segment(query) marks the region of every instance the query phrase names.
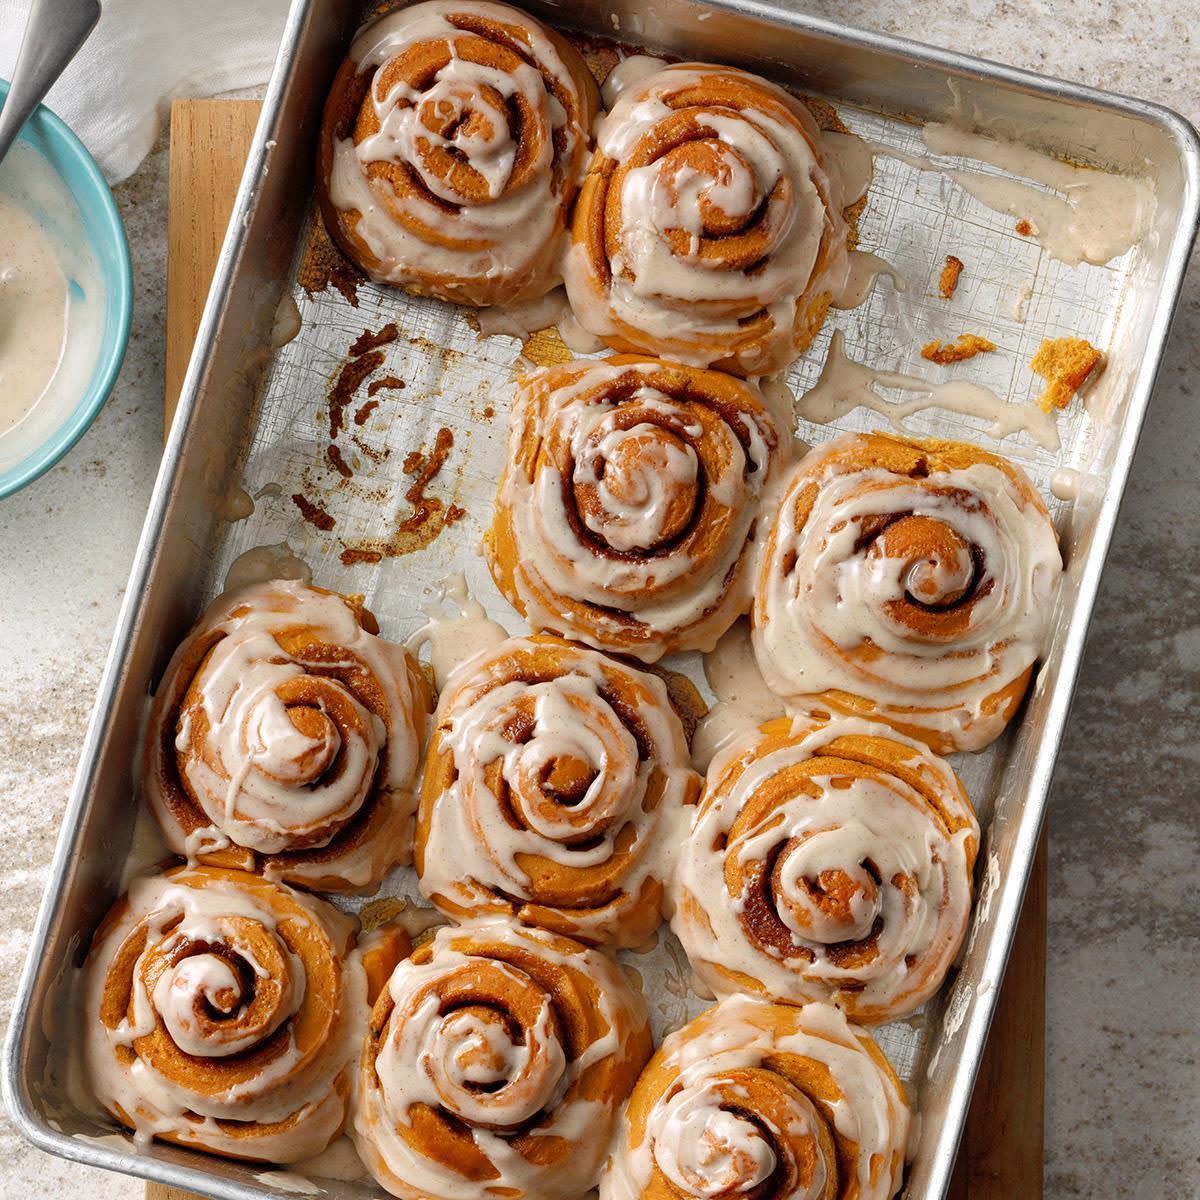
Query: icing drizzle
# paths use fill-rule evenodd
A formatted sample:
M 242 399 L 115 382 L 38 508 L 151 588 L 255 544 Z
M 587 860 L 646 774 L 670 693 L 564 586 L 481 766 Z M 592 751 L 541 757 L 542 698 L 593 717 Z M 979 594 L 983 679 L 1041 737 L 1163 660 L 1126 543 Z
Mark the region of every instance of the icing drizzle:
M 480 1194 L 480 1179 L 509 1197 L 582 1194 L 594 1184 L 618 1106 L 649 1053 L 650 1040 L 644 1003 L 610 958 L 548 932 L 493 918 L 444 928 L 396 969 L 373 1014 L 354 1119 L 355 1140 L 368 1167 L 396 1196 L 437 1200 L 472 1200 Z M 438 1143 L 451 1134 L 458 1148 L 452 1157 Z
M 324 902 L 242 872 L 183 868 L 136 881 L 99 931 L 85 968 L 85 1061 L 96 1096 L 143 1140 L 159 1137 L 234 1156 L 279 1163 L 297 1162 L 328 1145 L 342 1128 L 349 1088 L 348 1074 L 366 1014 L 366 979 L 352 951 L 354 923 Z
M 451 916 L 499 911 L 588 941 L 628 946 L 644 942 L 660 923 L 663 888 L 699 782 L 687 765 L 687 743 L 660 679 L 554 638 L 514 639 L 462 667 L 437 709 L 418 820 L 415 856 L 422 892 Z
M 737 995 L 721 1002 L 666 1039 L 642 1076 L 627 1109 L 626 1122 L 601 1182 L 600 1200 L 633 1200 L 669 1187 L 671 1194 L 702 1200 L 746 1194 L 786 1197 L 790 1200 L 825 1200 L 834 1193 L 864 1200 L 891 1200 L 901 1186 L 910 1119 L 903 1087 L 868 1034 L 830 1005 L 783 1006 Z
M 751 375 L 781 369 L 809 343 L 831 298 L 842 290 L 847 269 L 847 229 L 840 210 L 847 202 L 827 172 L 823 137 L 803 105 L 778 87 L 743 71 L 700 64 L 677 64 L 623 88 L 597 133 L 597 153 L 575 214 L 572 246 L 564 270 L 568 293 L 580 324 L 617 348 L 645 350 L 699 366 L 720 365 Z M 845 172 L 846 183 L 857 188 L 860 172 Z
M 1027 674 L 1043 648 L 1062 563 L 1045 505 L 1023 472 L 1005 460 L 963 443 L 913 441 L 877 435 L 845 435 L 809 454 L 796 468 L 764 550 L 753 617 L 755 653 L 767 685 L 789 700 L 876 716 L 942 750 L 980 748 L 998 736 L 1024 690 Z
M 535 628 L 551 629 L 600 648 L 627 652 L 647 662 L 679 649 L 709 649 L 737 615 L 749 608 L 749 550 L 760 499 L 789 450 L 756 388 L 720 374 L 658 361 L 619 357 L 605 362 L 581 362 L 532 372 L 519 387 L 513 415 L 509 465 L 499 489 L 496 519 L 486 545 L 494 576 Z
M 908 1015 L 938 989 L 960 945 L 970 915 L 972 870 L 980 832 L 970 805 L 951 768 L 920 743 L 879 726 L 842 717 L 827 725 L 801 718 L 776 720 L 735 742 L 712 763 L 704 797 L 680 861 L 673 926 L 701 980 L 720 996 L 744 990 L 748 982 L 771 998 L 790 1001 L 827 1000 L 838 1003 L 854 1019 L 874 1024 Z
M 405 854 L 405 835 L 415 805 L 412 792 L 429 695 L 418 668 L 402 647 L 387 642 L 364 627 L 374 619 L 344 598 L 294 581 L 276 581 L 228 593 L 216 600 L 170 662 L 150 716 L 145 782 L 147 799 L 163 825 L 171 850 L 195 858 L 228 850 L 221 865 L 251 865 L 261 855 L 267 875 L 326 887 L 367 886 Z
M 557 261 L 566 208 L 573 197 L 596 105 L 595 85 L 572 47 L 528 15 L 490 0 L 429 0 L 388 13 L 361 31 L 350 49 L 354 69 L 370 76 L 363 112 L 352 135 L 332 139 L 327 196 L 349 226 L 348 239 L 365 247 L 369 256 L 363 264 L 380 281 L 415 286 L 470 303 L 486 304 L 528 299 L 545 293 L 558 282 Z

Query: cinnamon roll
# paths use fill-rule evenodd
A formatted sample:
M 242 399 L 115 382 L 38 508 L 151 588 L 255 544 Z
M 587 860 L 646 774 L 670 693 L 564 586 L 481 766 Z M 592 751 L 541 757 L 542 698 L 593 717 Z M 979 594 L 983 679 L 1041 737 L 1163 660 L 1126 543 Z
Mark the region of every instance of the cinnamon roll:
M 150 713 L 145 752 L 144 792 L 172 851 L 193 861 L 263 872 L 268 877 L 323 891 L 364 890 L 376 885 L 392 864 L 409 861 L 419 751 L 431 705 L 430 689 L 415 660 L 401 647 L 379 638 L 376 620 L 358 601 L 292 581 L 278 581 L 237 590 L 218 598 L 176 651 L 164 674 Z
M 499 487 L 495 518 L 484 545 L 497 586 L 532 625 L 649 662 L 682 649 L 709 650 L 751 601 L 752 569 L 749 553 L 761 496 L 790 452 L 790 431 L 780 431 L 755 387 L 724 374 L 641 357 L 619 356 L 603 361 L 582 361 L 535 370 L 518 385 L 512 420 L 509 462 Z
M 640 351 L 745 375 L 780 371 L 811 343 L 833 298 L 846 284 L 848 230 L 826 168 L 827 152 L 820 132 L 805 106 L 785 90 L 745 71 L 704 64 L 677 64 L 624 89 L 598 130 L 596 151 L 576 207 L 564 275 L 570 301 L 580 324 L 615 349 Z
M 319 194 L 326 227 L 346 255 L 372 279 L 468 305 L 505 304 L 541 296 L 556 284 L 567 217 L 589 149 L 598 102 L 597 87 L 580 55 L 560 36 L 527 14 L 492 0 L 428 0 L 385 14 L 361 30 L 335 80 L 325 110 L 319 149 Z
M 351 1076 L 368 1011 L 363 965 L 352 954 L 354 923 L 326 902 L 244 872 L 207 868 L 181 868 L 137 881 L 106 917 L 95 937 L 85 968 L 85 1062 L 95 1094 L 104 1106 L 142 1139 L 155 1137 L 234 1158 L 289 1164 L 320 1153 L 340 1132 L 348 1112 Z
M 967 796 L 950 766 L 922 744 L 883 727 L 844 717 L 827 724 L 781 718 L 738 741 L 713 762 L 689 838 L 681 854 L 672 924 L 699 978 L 719 996 L 747 991 L 794 1003 L 822 1000 L 837 1003 L 854 1020 L 873 1025 L 908 1015 L 938 990 L 960 947 L 969 920 L 979 828 Z
M 611 958 L 563 937 L 497 917 L 442 929 L 396 969 L 372 1013 L 356 1093 L 353 1129 L 360 1155 L 380 1184 L 404 1200 L 458 1200 L 465 1196 L 501 1195 L 512 1200 L 580 1197 L 595 1184 L 618 1110 L 650 1053 L 651 1041 L 644 1003 Z
M 873 718 L 926 742 L 939 753 L 982 748 L 997 737 L 1019 704 L 1045 642 L 1063 562 L 1045 504 L 1023 470 L 1004 459 L 966 443 L 902 438 L 881 434 L 849 434 L 813 451 L 795 468 L 762 554 L 753 611 L 754 649 L 766 683 L 794 705 Z
M 686 738 L 661 679 L 552 636 L 509 640 L 458 669 L 440 700 L 428 753 L 417 823 L 414 857 L 422 891 L 439 909 L 456 918 L 488 913 L 502 914 L 595 944 L 629 947 L 643 945 L 661 922 L 665 878 L 699 790 L 699 780 L 689 766 Z
M 637 1082 L 600 1188 L 600 1200 L 707 1200 L 745 1195 L 767 1200 L 892 1200 L 901 1187 L 910 1120 L 904 1088 L 872 1037 L 830 1004 L 780 1005 L 736 995 L 720 1002 L 665 1040 Z

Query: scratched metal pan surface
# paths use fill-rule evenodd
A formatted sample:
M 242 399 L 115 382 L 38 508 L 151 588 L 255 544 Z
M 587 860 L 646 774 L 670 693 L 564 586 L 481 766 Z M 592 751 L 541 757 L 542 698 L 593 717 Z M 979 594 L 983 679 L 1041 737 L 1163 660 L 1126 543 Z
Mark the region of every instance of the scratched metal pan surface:
M 296 0 L 157 483 L 36 927 L 5 1052 L 4 1083 L 10 1109 L 26 1137 L 62 1156 L 232 1200 L 287 1193 L 296 1180 L 157 1143 L 141 1153 L 69 1083 L 65 1048 L 68 1029 L 82 1018 L 71 1005 L 71 986 L 95 925 L 118 893 L 135 821 L 132 761 L 141 719 L 169 652 L 220 586 L 231 561 L 248 548 L 287 541 L 324 586 L 365 594 L 387 635 L 401 639 L 416 628 L 439 580 L 458 569 L 492 616 L 515 632 L 521 622 L 495 591 L 478 552 L 504 450 L 509 385 L 521 350 L 513 338 L 481 339 L 463 310 L 362 284 L 355 306 L 334 287 L 308 295 L 298 284 L 311 222 L 313 140 L 326 90 L 361 13 L 341 0 Z M 1158 198 L 1154 228 L 1137 248 L 1108 266 L 1067 269 L 941 176 L 878 157 L 859 242 L 889 260 L 909 283 L 901 297 L 883 280 L 863 308 L 833 315 L 815 346 L 787 375 L 797 391 L 815 382 L 832 329 L 843 329 L 849 354 L 881 367 L 921 374 L 920 343 L 968 330 L 986 332 L 1002 351 L 965 365 L 961 373 L 1017 401 L 1037 394 L 1027 363 L 1043 336 L 1081 335 L 1107 350 L 1110 362 L 1087 400 L 1062 414 L 1062 450 L 1052 455 L 1019 434 L 996 446 L 974 419 L 931 411 L 908 421 L 913 432 L 971 439 L 1020 461 L 1045 493 L 1055 467 L 1075 467 L 1087 481 L 1073 507 L 1051 501 L 1068 566 L 1049 649 L 1018 725 L 988 751 L 956 760 L 986 828 L 972 931 L 957 971 L 943 993 L 912 1019 L 880 1029 L 880 1041 L 910 1088 L 921 1117 L 905 1194 L 911 1200 L 937 1200 L 945 1191 L 1041 824 L 1046 794 L 1107 546 L 1173 312 L 1196 224 L 1200 156 L 1191 126 L 1165 109 L 805 17 L 782 5 L 745 0 L 566 0 L 526 5 L 552 23 L 677 55 L 744 66 L 831 100 L 851 130 L 896 149 L 921 149 L 920 122 L 968 115 L 989 132 L 1017 137 L 1058 156 L 1152 178 Z M 352 482 L 322 464 L 328 441 L 328 395 L 355 337 L 392 321 L 400 331 L 370 379 L 396 376 L 406 387 L 377 389 L 378 408 L 351 431 Z M 666 936 L 655 953 L 639 959 L 658 1034 L 705 1005 L 689 993 L 677 946 Z M 412 512 L 405 458 L 431 447 L 442 428 L 454 438 L 447 462 L 430 484 L 432 541 L 395 532 Z M 291 294 L 303 315 L 300 336 L 273 352 L 270 332 L 281 297 Z M 969 264 L 953 308 L 932 298 L 940 265 L 950 252 Z M 843 430 L 878 427 L 881 418 L 860 409 L 830 427 L 800 425 L 799 435 L 816 444 Z M 226 497 L 237 484 L 261 496 L 251 517 L 230 523 Z M 323 532 L 301 518 L 291 495 L 304 494 L 337 521 Z M 411 552 L 369 563 L 353 552 L 388 544 Z M 376 1196 L 374 1186 L 338 1183 L 337 1195 Z M 393 873 L 384 890 L 409 892 L 411 871 Z M 1023 321 L 1013 315 L 1024 288 L 1031 288 Z M 445 524 L 452 504 L 464 515 Z M 698 678 L 695 661 L 677 664 Z

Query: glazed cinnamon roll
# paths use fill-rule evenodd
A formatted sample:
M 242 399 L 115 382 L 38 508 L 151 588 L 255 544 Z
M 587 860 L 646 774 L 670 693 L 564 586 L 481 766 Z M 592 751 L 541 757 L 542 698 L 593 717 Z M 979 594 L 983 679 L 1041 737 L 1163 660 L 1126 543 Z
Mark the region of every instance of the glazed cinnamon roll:
M 872 1038 L 833 1006 L 818 1003 L 797 1008 L 737 995 L 724 1000 L 666 1039 L 637 1082 L 600 1189 L 600 1200 L 637 1200 L 668 1197 L 687 1200 L 748 1196 L 770 1200 L 892 1200 L 901 1187 L 910 1119 L 904 1087 Z
M 685 737 L 661 679 L 555 637 L 510 640 L 459 668 L 439 701 L 425 771 L 413 854 L 422 892 L 441 910 L 456 918 L 488 913 L 502 914 L 595 944 L 629 947 L 643 945 L 661 922 L 665 876 L 699 790 L 699 779 L 690 768 Z
M 401 647 L 381 639 L 375 619 L 357 600 L 288 580 L 233 591 L 218 598 L 176 651 L 159 686 L 150 715 L 145 751 L 144 792 L 172 851 L 193 861 L 264 872 L 268 877 L 323 891 L 363 890 L 375 886 L 392 865 L 409 860 L 419 750 L 431 705 L 430 690 L 415 660 Z
M 354 1135 L 361 1156 L 376 1179 L 394 1195 L 410 1200 L 455 1200 L 468 1195 L 500 1195 L 515 1200 L 581 1196 L 594 1186 L 619 1107 L 649 1055 L 651 1043 L 644 1003 L 612 960 L 569 939 L 493 917 L 443 929 L 398 966 L 373 1009 L 355 1098 Z
M 589 149 L 598 100 L 597 87 L 579 54 L 561 37 L 524 12 L 490 0 L 429 0 L 388 13 L 361 30 L 335 80 L 326 106 L 319 149 L 319 192 L 326 226 L 345 254 L 374 280 L 469 305 L 504 304 L 541 296 L 557 283 L 565 223 Z
M 979 831 L 972 807 L 953 770 L 921 743 L 860 720 L 839 719 L 827 724 L 782 718 L 739 740 L 712 763 L 693 827 L 679 859 L 673 926 L 699 978 L 718 995 L 752 992 L 794 1004 L 820 1000 L 837 1003 L 854 1020 L 873 1025 L 908 1015 L 938 990 L 960 947 L 969 919 Z
M 848 434 L 810 453 L 795 469 L 762 555 L 753 611 L 755 652 L 767 685 L 795 705 L 877 719 L 922 740 L 939 753 L 982 748 L 997 737 L 1018 706 L 1044 645 L 1062 564 L 1055 534 L 1044 503 L 1023 470 L 1001 457 L 960 442 Z
M 280 1163 L 294 1162 L 318 1154 L 340 1133 L 348 1111 L 351 1076 L 367 1014 L 366 981 L 361 963 L 352 955 L 354 922 L 323 901 L 244 872 L 207 868 L 180 868 L 136 882 L 100 925 L 85 967 L 85 1059 L 90 1080 L 100 1103 L 141 1138 L 155 1137 L 234 1158 Z
M 790 452 L 790 431 L 780 431 L 756 388 L 724 374 L 641 357 L 619 356 L 603 361 L 583 361 L 535 370 L 518 385 L 512 420 L 509 462 L 499 487 L 495 518 L 484 547 L 497 585 L 531 625 L 648 662 L 682 649 L 709 650 L 750 602 L 752 571 L 749 554 L 761 496 Z
M 580 193 L 564 275 L 571 304 L 581 325 L 619 351 L 639 351 L 744 375 L 780 371 L 809 345 L 846 278 L 848 230 L 825 165 L 827 153 L 819 130 L 805 106 L 781 88 L 745 71 L 703 64 L 677 64 L 625 89 L 598 129 L 596 153 Z

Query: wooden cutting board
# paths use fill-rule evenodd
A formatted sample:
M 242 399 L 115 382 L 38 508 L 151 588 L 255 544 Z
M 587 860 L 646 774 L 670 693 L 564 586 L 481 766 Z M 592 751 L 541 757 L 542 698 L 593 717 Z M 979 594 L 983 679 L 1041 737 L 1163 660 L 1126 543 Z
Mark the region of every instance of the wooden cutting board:
M 963 1137 L 949 1200 L 1037 1200 L 1042 1196 L 1047 845 L 1043 835 Z M 171 124 L 168 248 L 165 412 L 168 430 L 260 107 L 256 101 L 187 100 L 174 103 Z M 188 1194 L 152 1183 L 146 1185 L 147 1200 L 197 1200 Z

